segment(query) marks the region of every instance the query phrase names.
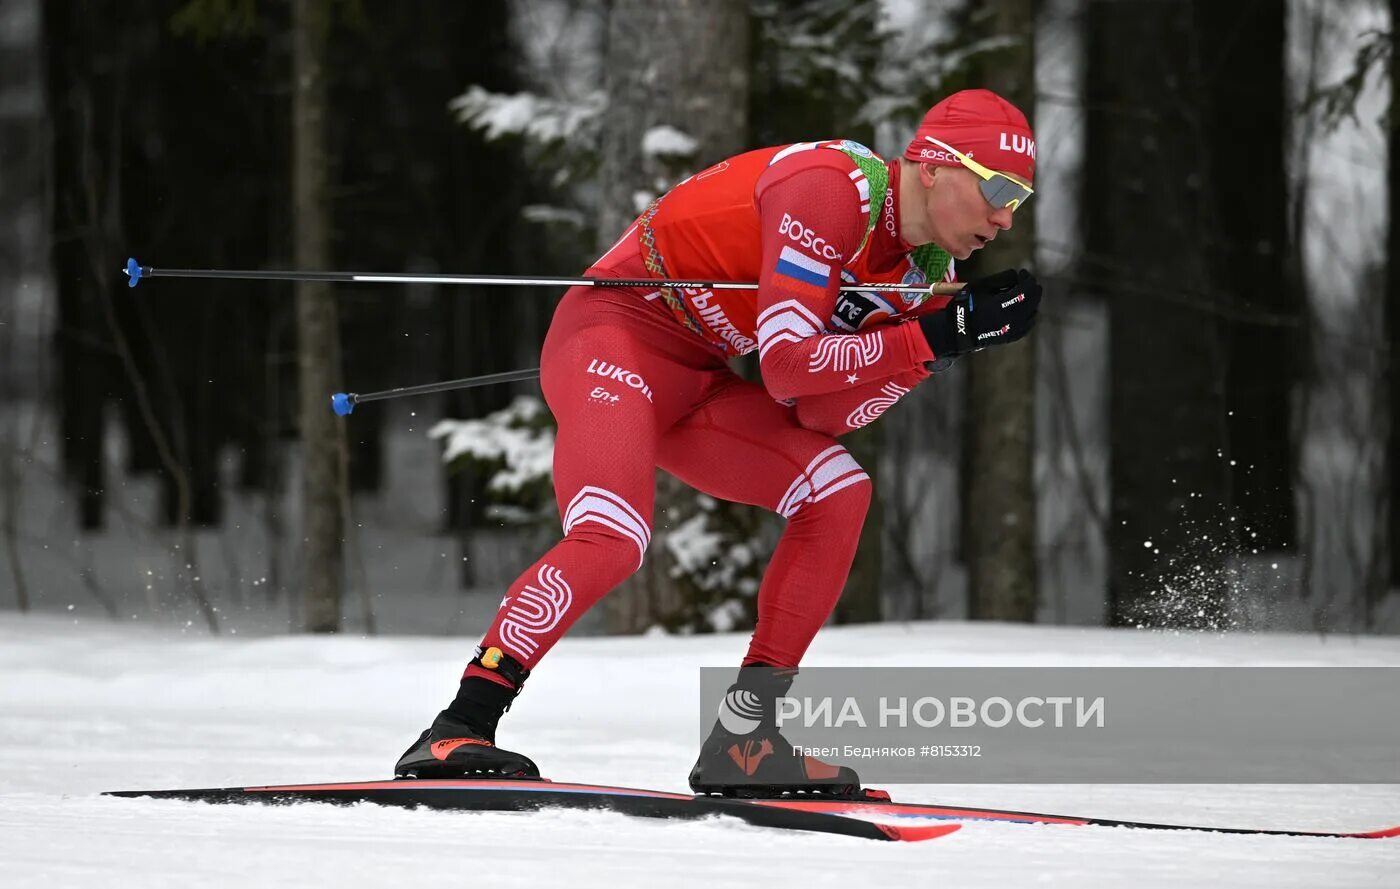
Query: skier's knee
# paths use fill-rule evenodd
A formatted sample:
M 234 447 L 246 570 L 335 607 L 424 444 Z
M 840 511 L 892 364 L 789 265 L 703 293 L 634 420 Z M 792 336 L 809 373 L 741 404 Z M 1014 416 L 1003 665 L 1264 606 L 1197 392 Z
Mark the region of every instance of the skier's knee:
M 616 567 L 620 575 L 619 582 L 640 568 L 651 538 L 650 526 L 640 513 L 624 499 L 611 491 L 596 487 L 587 486 L 581 489 L 564 510 L 563 527 L 566 538 L 590 544 L 603 550 L 596 557 Z
M 844 447 L 834 444 L 819 454 L 800 472 L 795 476 L 776 508 L 779 514 L 789 519 L 804 515 L 837 511 L 850 516 L 858 523 L 863 521 L 872 496 L 872 484 L 868 475 Z

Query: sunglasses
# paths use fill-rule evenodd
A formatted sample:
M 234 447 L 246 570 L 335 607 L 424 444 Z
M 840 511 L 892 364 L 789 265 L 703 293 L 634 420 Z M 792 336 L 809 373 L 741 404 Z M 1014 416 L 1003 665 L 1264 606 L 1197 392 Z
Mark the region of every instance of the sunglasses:
M 1034 193 L 1033 189 L 1027 184 L 1007 174 L 991 170 L 943 142 L 931 136 L 924 136 L 925 139 L 953 155 L 961 164 L 981 178 L 979 186 L 984 198 L 995 208 L 1010 208 L 1013 212 Z

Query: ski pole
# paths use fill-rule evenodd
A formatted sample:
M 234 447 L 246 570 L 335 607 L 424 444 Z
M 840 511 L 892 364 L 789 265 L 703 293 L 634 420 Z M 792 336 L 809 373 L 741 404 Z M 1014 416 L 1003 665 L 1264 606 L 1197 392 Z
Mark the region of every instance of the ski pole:
M 143 278 L 166 277 L 276 281 L 314 281 L 338 283 L 427 283 L 458 285 L 639 287 L 723 290 L 758 289 L 758 282 L 702 281 L 545 276 L 485 275 L 431 275 L 334 271 L 239 270 L 215 269 L 171 269 L 140 265 L 135 258 L 129 258 L 124 270 L 130 287 L 135 287 Z M 364 394 L 336 393 L 332 395 L 332 408 L 341 417 L 350 414 L 357 403 L 453 390 L 535 378 L 539 373 L 538 368 L 493 374 Z M 935 295 L 954 295 L 962 291 L 963 285 L 951 282 L 917 283 L 853 283 L 840 285 L 841 291 L 919 292 Z
M 340 416 L 350 415 L 356 404 L 399 397 L 427 394 L 537 378 L 540 372 L 539 367 L 477 376 L 442 382 L 399 388 L 364 394 L 348 393 L 337 393 L 331 396 L 333 411 Z
M 143 278 L 166 277 L 276 281 L 314 281 L 338 283 L 424 283 L 458 285 L 483 285 L 561 287 L 579 286 L 673 288 L 708 290 L 750 290 L 759 288 L 757 282 L 749 282 L 537 276 L 493 275 L 437 275 L 327 271 L 231 270 L 221 269 L 171 269 L 140 265 L 135 258 L 130 258 L 124 271 L 128 278 L 128 287 L 135 287 Z M 963 285 L 949 282 L 936 282 L 931 284 L 875 283 L 853 283 L 840 285 L 842 291 L 920 292 L 938 295 L 954 295 L 962 291 Z

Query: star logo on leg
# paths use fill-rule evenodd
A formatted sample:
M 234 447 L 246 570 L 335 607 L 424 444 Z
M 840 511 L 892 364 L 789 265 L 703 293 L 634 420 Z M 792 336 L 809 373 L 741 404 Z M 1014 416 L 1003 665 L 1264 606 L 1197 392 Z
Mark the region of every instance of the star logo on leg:
M 857 374 L 852 373 L 846 377 L 847 384 L 855 384 L 859 379 Z

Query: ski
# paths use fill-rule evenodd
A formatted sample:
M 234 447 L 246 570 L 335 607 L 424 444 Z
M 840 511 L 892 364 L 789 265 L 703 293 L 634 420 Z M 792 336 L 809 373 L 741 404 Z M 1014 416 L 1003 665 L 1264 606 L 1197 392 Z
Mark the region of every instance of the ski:
M 481 779 L 400 779 L 356 782 L 193 789 L 109 791 L 104 795 L 129 798 L 144 797 L 222 803 L 369 803 L 392 806 L 484 811 L 534 811 L 548 809 L 604 810 L 637 817 L 690 820 L 722 816 L 763 827 L 835 834 L 890 841 L 920 841 L 948 835 L 969 821 L 1107 827 L 1162 831 L 1196 831 L 1229 834 L 1368 839 L 1400 837 L 1400 826 L 1361 832 L 1339 832 L 1210 826 L 1094 818 L 1010 810 L 895 802 L 885 799 L 849 800 L 801 798 L 751 799 L 692 795 L 643 789 L 537 780 Z
M 759 827 L 824 833 L 887 841 L 920 841 L 945 836 L 961 828 L 958 822 L 900 824 L 861 818 L 838 812 L 807 811 L 799 808 L 758 806 L 742 800 L 598 785 L 559 783 L 547 780 L 464 780 L 400 779 L 366 782 L 146 791 L 110 791 L 103 795 L 128 798 L 143 797 L 218 803 L 259 803 L 282 804 L 313 802 L 346 804 L 369 803 L 392 806 L 475 811 L 535 811 L 549 809 L 603 810 L 636 817 L 682 820 L 695 820 L 719 816 L 734 819 Z
M 1192 831 L 1228 834 L 1363 839 L 1400 838 L 1400 826 L 1362 832 L 1338 832 L 1280 829 L 1224 827 L 1081 817 L 1011 810 L 973 808 L 930 804 L 912 804 L 878 801 L 804 800 L 773 800 L 754 800 L 755 804 L 792 810 L 846 815 L 850 817 L 884 817 L 894 824 L 941 819 L 955 820 L 961 822 L 995 822 L 1107 827 L 1162 831 Z

